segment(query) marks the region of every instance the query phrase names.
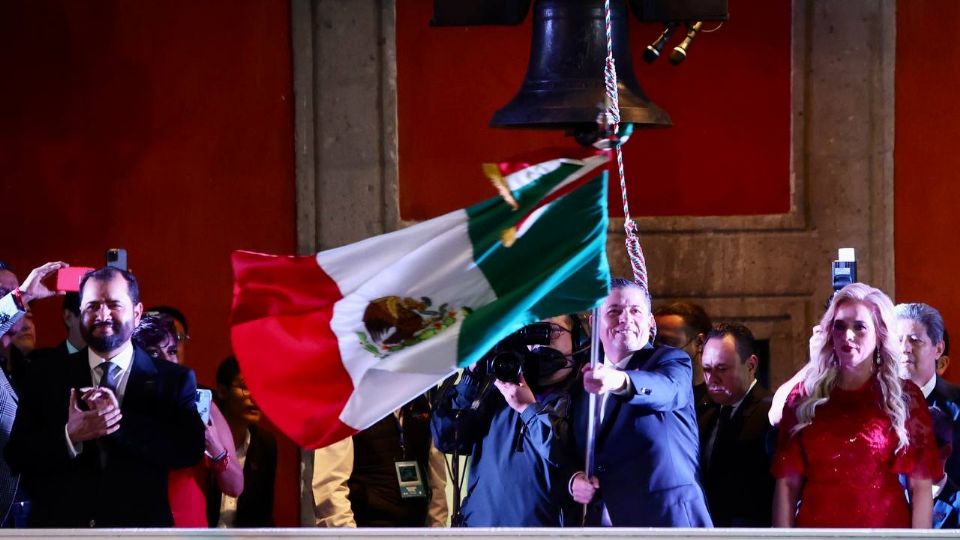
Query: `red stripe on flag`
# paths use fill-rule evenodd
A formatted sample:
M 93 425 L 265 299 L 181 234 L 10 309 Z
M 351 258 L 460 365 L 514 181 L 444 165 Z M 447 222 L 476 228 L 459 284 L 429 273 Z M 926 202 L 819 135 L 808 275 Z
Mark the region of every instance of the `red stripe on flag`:
M 336 283 L 317 263 L 315 257 L 280 257 L 236 251 L 232 258 L 235 280 L 231 335 L 233 346 L 247 385 L 257 403 L 276 426 L 301 446 L 308 448 L 324 446 L 357 432 L 338 419 L 353 390 L 352 380 L 341 362 L 336 336 L 330 328 L 334 304 L 343 297 Z
M 505 176 L 527 168 L 533 165 L 553 160 L 559 157 L 564 157 L 569 159 L 582 160 L 599 153 L 595 149 L 579 147 L 553 147 L 548 148 L 519 153 L 509 157 L 497 163 L 498 168 L 501 174 Z

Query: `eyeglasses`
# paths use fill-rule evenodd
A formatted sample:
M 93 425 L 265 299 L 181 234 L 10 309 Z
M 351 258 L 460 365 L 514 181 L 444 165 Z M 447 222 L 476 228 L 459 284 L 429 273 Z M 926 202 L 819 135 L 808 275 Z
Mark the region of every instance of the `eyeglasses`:
M 555 323 L 549 323 L 550 329 L 550 339 L 555 340 L 559 339 L 564 333 L 573 333 L 568 329 L 560 325 Z

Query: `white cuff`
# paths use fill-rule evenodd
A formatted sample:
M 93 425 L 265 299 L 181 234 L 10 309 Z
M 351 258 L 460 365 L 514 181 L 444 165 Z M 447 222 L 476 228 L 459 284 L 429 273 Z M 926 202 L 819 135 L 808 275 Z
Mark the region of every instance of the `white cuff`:
M 71 458 L 75 458 L 81 453 L 83 449 L 82 442 L 78 442 L 75 446 L 72 442 L 69 435 L 67 424 L 65 424 L 65 438 L 67 445 L 68 452 Z
M 584 471 L 579 471 L 573 474 L 568 482 L 568 493 L 572 496 L 573 494 L 572 489 L 573 483 L 578 476 L 586 476 Z
M 630 395 L 634 394 L 633 389 L 632 381 L 628 374 L 622 371 L 619 373 L 623 373 L 625 380 L 624 384 L 618 389 L 611 392 L 612 394 L 620 396 Z

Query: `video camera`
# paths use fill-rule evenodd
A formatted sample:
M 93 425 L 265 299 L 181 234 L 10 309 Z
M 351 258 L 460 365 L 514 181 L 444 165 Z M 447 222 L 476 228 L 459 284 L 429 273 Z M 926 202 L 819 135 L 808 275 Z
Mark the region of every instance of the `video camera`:
M 537 372 L 539 368 L 540 356 L 533 353 L 529 350 L 528 345 L 549 345 L 551 340 L 551 323 L 540 322 L 528 325 L 503 339 L 478 361 L 474 371 L 474 376 L 479 379 L 489 376 L 504 382 L 519 383 L 520 376 L 525 373 L 529 375 Z

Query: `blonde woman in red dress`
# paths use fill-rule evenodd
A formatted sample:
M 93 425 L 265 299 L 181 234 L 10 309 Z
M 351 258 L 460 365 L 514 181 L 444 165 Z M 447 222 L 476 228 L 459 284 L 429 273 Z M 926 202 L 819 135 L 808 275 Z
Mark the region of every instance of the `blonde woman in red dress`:
M 900 347 L 896 329 L 893 303 L 882 291 L 857 282 L 838 291 L 820 322 L 819 342 L 810 347 L 818 353 L 811 358 L 802 380 L 791 391 L 784 409 L 772 471 L 777 480 L 773 508 L 774 527 L 930 528 L 932 517 L 931 479 L 942 475 L 928 409 L 919 387 L 899 376 Z M 906 477 L 908 500 L 898 476 L 902 474 Z

